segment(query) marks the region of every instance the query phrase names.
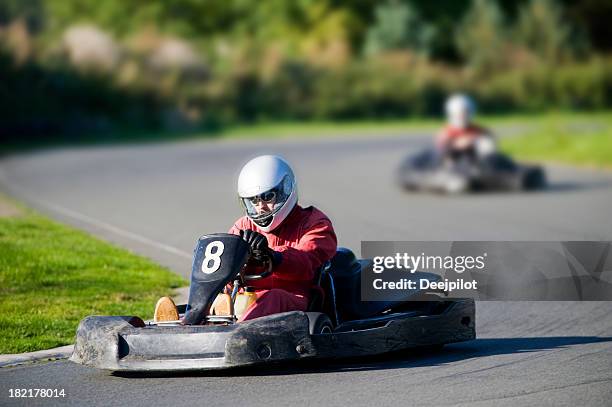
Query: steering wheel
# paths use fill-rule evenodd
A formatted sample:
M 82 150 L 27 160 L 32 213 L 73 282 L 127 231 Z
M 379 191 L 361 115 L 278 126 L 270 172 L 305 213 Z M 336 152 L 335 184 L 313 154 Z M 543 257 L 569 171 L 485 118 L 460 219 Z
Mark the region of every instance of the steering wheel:
M 243 280 L 246 281 L 257 281 L 265 278 L 272 274 L 272 262 L 268 260 L 266 270 L 259 274 L 245 274 L 244 272 L 245 268 L 244 268 L 240 271 L 240 275 Z M 251 256 L 252 258 L 252 253 Z

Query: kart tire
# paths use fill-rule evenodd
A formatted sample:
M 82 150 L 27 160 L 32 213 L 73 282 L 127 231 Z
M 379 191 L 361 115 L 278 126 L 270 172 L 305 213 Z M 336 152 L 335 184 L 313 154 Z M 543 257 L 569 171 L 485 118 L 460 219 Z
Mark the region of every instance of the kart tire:
M 546 185 L 546 177 L 544 172 L 542 168 L 536 167 L 531 167 L 533 168 L 528 168 L 524 175 L 523 182 L 523 188 L 526 190 L 532 190 L 544 188 Z
M 311 335 L 326 334 L 332 333 L 333 329 L 333 326 L 330 319 L 326 314 L 317 312 L 305 312 L 309 320 L 309 332 Z

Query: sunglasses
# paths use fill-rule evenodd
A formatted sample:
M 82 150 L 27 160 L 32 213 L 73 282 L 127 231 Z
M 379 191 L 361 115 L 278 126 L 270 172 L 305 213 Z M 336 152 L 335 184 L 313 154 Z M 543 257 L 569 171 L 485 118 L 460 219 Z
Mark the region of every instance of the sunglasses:
M 252 197 L 247 198 L 251 204 L 255 205 L 259 202 L 267 203 L 271 203 L 275 201 L 277 196 L 277 195 L 276 191 L 268 191 L 259 195 Z

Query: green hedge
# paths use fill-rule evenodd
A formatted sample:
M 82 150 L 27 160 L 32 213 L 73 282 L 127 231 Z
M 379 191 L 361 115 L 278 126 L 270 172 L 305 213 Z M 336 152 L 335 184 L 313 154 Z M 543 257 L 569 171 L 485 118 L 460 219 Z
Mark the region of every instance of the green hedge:
M 286 62 L 271 76 L 262 77 L 255 68 L 226 72 L 214 72 L 205 79 L 181 79 L 170 91 L 150 81 L 133 83 L 128 87 L 115 85 L 118 81 L 111 75 L 87 75 L 67 68 L 49 67 L 31 62 L 22 66 L 15 66 L 7 57 L 0 54 L 0 74 L 5 78 L 0 93 L 0 141 L 27 143 L 32 140 L 89 139 L 127 129 L 176 131 L 168 126 L 168 113 L 184 111 L 195 112 L 191 117 L 191 129 L 206 129 L 261 120 L 348 120 L 417 117 L 440 117 L 444 100 L 450 92 L 463 91 L 474 95 L 482 113 L 539 112 L 553 109 L 578 110 L 602 110 L 612 107 L 612 58 L 593 58 L 587 61 L 569 62 L 557 66 L 541 65 L 514 68 L 486 77 L 477 77 L 464 69 L 438 66 L 422 61 L 402 67 L 371 60 L 355 61 L 336 69 L 315 67 L 299 61 Z
M 443 103 L 448 94 L 457 91 L 468 92 L 475 97 L 482 113 L 534 112 L 555 109 L 590 110 L 602 110 L 612 106 L 612 59 L 595 58 L 589 61 L 568 63 L 558 66 L 537 66 L 529 68 L 517 68 L 486 77 L 471 77 L 461 70 L 427 68 L 427 66 L 402 70 L 377 64 L 354 63 L 342 69 L 332 70 L 318 70 L 304 66 L 300 67 L 293 64 L 282 67 L 276 77 L 270 81 L 259 80 L 255 72 L 233 80 L 227 79 L 225 91 L 222 97 L 205 97 L 205 103 L 209 112 L 215 112 L 217 116 L 239 121 L 261 119 L 336 119 L 397 118 L 409 116 L 438 116 L 442 114 Z

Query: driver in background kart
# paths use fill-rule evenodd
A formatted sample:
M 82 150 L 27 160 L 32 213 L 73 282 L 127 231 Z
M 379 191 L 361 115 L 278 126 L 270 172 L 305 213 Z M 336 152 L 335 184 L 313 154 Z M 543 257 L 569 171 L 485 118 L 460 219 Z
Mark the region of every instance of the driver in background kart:
M 316 270 L 335 255 L 337 246 L 337 239 L 330 220 L 324 213 L 312 206 L 304 208 L 297 204 L 298 198 L 297 186 L 294 174 L 288 163 L 280 157 L 272 155 L 264 155 L 252 159 L 242 168 L 238 180 L 238 195 L 246 215 L 238 219 L 230 229 L 229 233 L 238 235 L 250 245 L 252 254 L 244 274 L 260 274 L 264 270 L 271 268 L 271 274 L 260 280 L 253 281 L 248 284 L 255 289 L 257 299 L 243 314 L 240 321 L 247 320 L 271 314 L 292 311 L 306 311 Z M 175 305 L 169 297 L 164 297 L 157 303 L 155 315 L 158 321 L 179 319 Z
M 438 134 L 436 138 L 436 144 L 437 150 L 441 157 L 445 159 L 456 160 L 463 157 L 467 157 L 471 160 L 484 157 L 491 154 L 495 151 L 495 144 L 493 136 L 488 130 L 477 125 L 472 122 L 476 109 L 474 101 L 468 96 L 463 94 L 454 94 L 449 97 L 446 102 L 445 107 L 448 123 Z

